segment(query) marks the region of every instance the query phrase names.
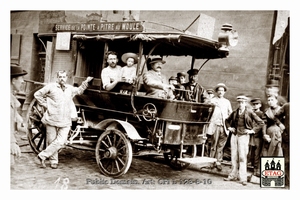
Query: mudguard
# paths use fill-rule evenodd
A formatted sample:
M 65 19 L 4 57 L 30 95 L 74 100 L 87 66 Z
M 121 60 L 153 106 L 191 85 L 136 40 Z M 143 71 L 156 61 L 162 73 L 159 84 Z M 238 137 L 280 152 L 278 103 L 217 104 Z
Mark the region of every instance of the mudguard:
M 143 140 L 145 140 L 145 138 L 140 137 L 140 136 L 136 129 L 129 123 L 128 122 L 115 119 L 105 119 L 94 126 L 93 128 L 102 130 L 107 129 L 120 129 L 120 125 L 123 129 L 124 130 L 120 130 L 125 133 L 128 138 L 134 141 Z

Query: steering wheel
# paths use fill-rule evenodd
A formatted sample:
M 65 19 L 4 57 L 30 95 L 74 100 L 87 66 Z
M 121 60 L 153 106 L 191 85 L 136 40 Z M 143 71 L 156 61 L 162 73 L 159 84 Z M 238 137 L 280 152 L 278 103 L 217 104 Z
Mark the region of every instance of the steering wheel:
M 144 119 L 144 120 L 149 121 L 155 120 L 154 119 L 157 113 L 157 110 L 154 104 L 150 103 L 148 103 L 144 105 L 142 114 Z

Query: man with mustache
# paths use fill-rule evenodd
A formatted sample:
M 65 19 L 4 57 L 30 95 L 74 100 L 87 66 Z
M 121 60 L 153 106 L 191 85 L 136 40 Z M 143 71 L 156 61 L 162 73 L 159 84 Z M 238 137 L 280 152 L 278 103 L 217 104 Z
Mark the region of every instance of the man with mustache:
M 174 99 L 173 90 L 174 92 L 175 88 L 173 85 L 168 84 L 168 82 L 165 76 L 161 74 L 162 67 L 165 62 L 162 58 L 154 58 L 148 63 L 151 65 L 151 69 L 143 74 L 144 87 L 145 87 L 147 96 L 156 97 L 166 99 Z
M 101 74 L 101 78 L 103 86 L 103 89 L 110 91 L 121 81 L 122 67 L 116 64 L 118 63 L 117 53 L 112 51 L 108 51 L 106 61 L 107 59 L 108 66 L 102 70 Z
M 89 77 L 78 87 L 74 87 L 68 84 L 67 83 L 67 71 L 58 71 L 57 76 L 57 82 L 48 84 L 34 93 L 34 96 L 40 105 L 44 107 L 46 111 L 43 116 L 41 121 L 46 127 L 47 148 L 38 154 L 38 159 L 40 160 L 42 168 L 46 168 L 45 160 L 49 158 L 51 168 L 56 169 L 58 166 L 58 150 L 62 148 L 67 140 L 67 138 L 70 128 L 72 122 L 72 118 L 74 107 L 73 97 L 76 95 L 81 95 L 88 86 L 88 82 L 90 82 L 94 77 Z
M 188 101 L 204 103 L 205 102 L 208 100 L 207 96 L 208 96 L 206 91 L 198 82 L 198 74 L 199 70 L 195 69 L 192 69 L 187 72 L 189 75 L 189 82 L 185 84 L 185 89 L 189 91 L 185 93 L 185 100 Z

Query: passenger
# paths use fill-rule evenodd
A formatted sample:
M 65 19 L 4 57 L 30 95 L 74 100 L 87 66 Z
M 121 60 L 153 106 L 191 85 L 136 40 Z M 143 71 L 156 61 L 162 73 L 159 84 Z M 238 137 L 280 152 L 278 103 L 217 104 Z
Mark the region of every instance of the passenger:
M 227 141 L 227 138 L 229 133 L 225 125 L 225 120 L 232 112 L 232 107 L 230 102 L 228 99 L 224 98 L 224 96 L 227 91 L 227 87 L 224 83 L 220 83 L 215 87 L 215 91 L 218 95 L 210 100 L 215 105 L 215 109 L 213 114 L 211 118 L 211 121 L 210 126 L 212 126 L 212 134 L 213 132 L 211 139 L 212 144 L 211 145 L 211 150 L 210 157 L 215 158 L 217 159 L 216 163 L 216 167 L 220 172 L 222 169 L 221 163 L 223 160 L 223 150 Z
M 285 129 L 285 127 L 281 121 L 274 115 L 279 111 L 281 107 L 278 104 L 277 95 L 270 95 L 267 100 L 268 100 L 268 104 L 269 108 L 266 109 L 264 113 L 263 118 L 265 122 L 266 125 L 263 130 L 263 139 L 264 139 L 262 151 L 262 156 L 283 156 L 282 146 L 282 134 Z
M 188 75 L 184 72 L 181 72 L 177 73 L 178 84 L 183 85 L 186 83 L 186 75 Z
M 154 58 L 148 63 L 151 65 L 151 69 L 143 74 L 143 77 L 144 87 L 146 91 L 146 95 L 148 96 L 161 98 L 166 99 L 174 99 L 174 96 L 172 91 L 176 88 L 172 85 L 168 84 L 168 82 L 165 76 L 161 74 L 162 67 L 165 62 L 162 58 Z
M 255 114 L 252 110 L 246 107 L 248 99 L 245 95 L 241 95 L 236 97 L 239 104 L 239 107 L 229 115 L 229 116 L 225 121 L 227 129 L 232 133 L 230 142 L 231 148 L 231 160 L 232 164 L 231 171 L 227 178 L 224 178 L 225 181 L 237 181 L 238 176 L 243 186 L 247 185 L 247 156 L 249 148 L 249 135 L 256 133 L 253 129 L 258 126 L 262 127 L 264 125 L 264 121 Z M 253 123 L 254 120 L 257 123 Z
M 117 65 L 118 60 L 117 55 L 117 53 L 112 51 L 108 51 L 107 54 L 106 61 L 107 59 L 108 66 L 102 70 L 101 74 L 101 78 L 103 86 L 103 90 L 104 89 L 108 91 L 112 90 L 117 84 L 117 83 L 121 81 L 121 66 Z
M 18 100 L 15 95 L 15 92 L 21 90 L 22 83 L 24 82 L 23 77 L 23 76 L 27 74 L 27 72 L 20 67 L 16 65 L 11 65 L 10 71 L 11 75 L 11 84 L 10 82 L 11 88 L 10 108 L 11 112 L 11 125 L 10 129 L 11 133 L 10 146 L 11 162 L 11 167 L 15 164 L 15 160 L 16 158 L 21 156 L 21 151 L 19 146 L 15 137 L 16 129 L 16 124 L 19 123 L 23 123 L 23 119 L 19 113 L 18 114 L 18 109 L 21 105 L 21 104 Z
M 185 84 L 185 90 L 189 90 L 185 92 L 185 100 L 188 101 L 204 103 L 207 99 L 207 93 L 205 89 L 198 83 L 197 84 L 198 78 L 198 74 L 199 70 L 195 69 L 192 69 L 187 72 L 189 75 L 189 82 Z
M 58 71 L 57 76 L 58 81 L 55 83 L 50 83 L 45 86 L 34 93 L 34 96 L 40 105 L 46 108 L 46 111 L 43 116 L 41 121 L 46 127 L 47 148 L 38 154 L 38 158 L 40 161 L 42 168 L 46 168 L 45 161 L 48 157 L 49 159 L 51 168 L 56 169 L 58 166 L 58 150 L 62 148 L 66 142 L 70 129 L 72 118 L 72 109 L 74 109 L 73 96 L 82 94 L 87 87 L 89 82 L 94 78 L 89 76 L 79 87 L 74 87 L 66 83 L 67 79 L 67 71 Z
M 128 64 L 126 66 L 122 67 L 121 72 L 121 76 L 122 80 L 131 84 L 136 80 L 136 64 L 138 60 L 138 58 L 137 54 L 128 52 L 122 55 L 121 59 L 124 63 Z
M 251 162 L 252 166 L 254 166 L 254 175 L 260 177 L 260 159 L 262 147 L 263 138 L 262 137 L 262 128 L 260 127 L 256 128 L 258 129 L 254 129 L 255 133 L 254 135 L 250 135 L 249 148 L 249 149 L 248 163 Z M 260 98 L 254 98 L 249 102 L 251 102 L 253 109 L 253 110 L 256 114 L 256 115 L 262 119 L 263 117 L 263 113 L 260 109 L 262 105 Z
M 175 93 L 176 93 L 175 95 L 175 99 L 180 100 L 184 100 L 185 94 L 184 89 L 185 91 L 185 87 L 184 84 L 186 84 L 185 81 L 186 77 L 186 73 L 184 72 L 181 72 L 177 73 L 177 80 L 178 84 L 174 87 L 176 88 Z
M 178 86 L 177 78 L 173 76 L 172 75 L 169 79 L 169 84 L 174 86 L 174 88 L 177 84 Z
M 209 101 L 210 99 L 210 102 L 212 98 L 215 97 L 215 93 L 213 89 L 208 89 L 206 90 L 208 95 L 207 97 Z

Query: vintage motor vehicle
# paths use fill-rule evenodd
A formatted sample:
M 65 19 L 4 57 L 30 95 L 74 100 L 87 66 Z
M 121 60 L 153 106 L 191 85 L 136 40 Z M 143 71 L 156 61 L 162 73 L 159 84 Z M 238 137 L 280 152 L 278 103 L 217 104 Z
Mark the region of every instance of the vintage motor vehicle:
M 131 164 L 133 156 L 154 155 L 161 155 L 173 169 L 182 170 L 186 168 L 192 163 L 198 163 L 204 166 L 211 165 L 216 159 L 203 156 L 203 150 L 207 139 L 205 128 L 210 122 L 211 116 L 215 108 L 213 104 L 147 97 L 143 88 L 143 82 L 140 78 L 147 69 L 146 60 L 152 56 L 171 57 L 191 57 L 191 66 L 186 71 L 194 68 L 195 59 L 204 59 L 203 65 L 210 59 L 226 58 L 229 53 L 228 47 L 236 38 L 232 31 L 231 24 L 223 24 L 218 40 L 208 39 L 163 25 L 144 21 L 134 21 L 132 22 L 102 22 L 90 24 L 57 24 L 54 28 L 57 34 L 68 32 L 71 36 L 71 40 L 76 42 L 72 48 L 76 55 L 76 61 L 74 67 L 73 85 L 78 86 L 88 76 L 94 77 L 83 94 L 73 98 L 78 112 L 78 118 L 73 123 L 66 145 L 76 148 L 95 151 L 96 161 L 102 174 L 111 177 L 120 177 L 127 172 Z M 137 79 L 134 83 L 120 82 L 112 91 L 107 91 L 102 88 L 101 71 L 106 65 L 105 54 L 109 51 L 114 51 L 121 55 L 127 52 L 135 52 L 139 58 L 136 73 Z M 40 85 L 28 95 L 26 101 L 29 105 L 26 116 L 28 131 L 28 139 L 33 151 L 37 153 L 46 148 L 46 138 L 45 127 L 41 121 L 44 111 L 33 97 L 34 92 L 46 83 L 29 82 Z M 119 93 L 121 89 L 130 90 L 130 94 Z M 196 150 L 200 145 L 202 149 Z

